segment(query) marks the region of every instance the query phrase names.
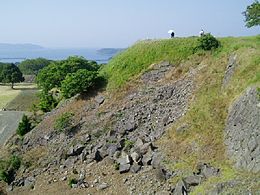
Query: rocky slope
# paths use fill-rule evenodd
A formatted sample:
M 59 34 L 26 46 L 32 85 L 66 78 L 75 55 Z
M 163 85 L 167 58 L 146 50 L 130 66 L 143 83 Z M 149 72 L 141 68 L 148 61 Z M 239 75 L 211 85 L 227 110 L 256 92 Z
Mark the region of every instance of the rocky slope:
M 12 183 L 6 187 L 8 194 L 155 194 L 238 194 L 259 193 L 259 159 L 260 103 L 257 89 L 259 82 L 254 83 L 237 89 L 230 88 L 236 80 L 238 71 L 244 68 L 243 58 L 238 51 L 215 60 L 209 53 L 203 56 L 197 55 L 177 65 L 166 60 L 151 65 L 123 88 L 117 92 L 105 91 L 100 91 L 90 95 L 79 95 L 62 103 L 59 107 L 47 114 L 42 122 L 22 140 L 14 137 L 6 146 L 13 153 L 23 156 L 23 164 Z M 211 113 L 209 117 L 205 111 L 201 118 L 201 111 L 196 108 L 201 94 L 206 93 L 215 87 L 217 82 L 217 91 L 225 103 L 223 107 L 218 101 L 214 101 L 217 97 L 212 94 L 203 106 L 213 102 L 214 106 L 207 108 Z M 61 132 L 54 128 L 56 119 L 66 112 L 73 113 L 73 123 Z M 199 124 L 198 120 L 211 125 L 210 133 Z M 258 50 L 250 51 L 250 57 L 259 54 Z M 220 121 L 207 121 L 207 117 L 216 118 Z M 223 115 L 221 111 L 229 107 L 229 111 Z M 214 69 L 216 60 L 219 65 L 218 70 Z M 197 130 L 190 130 L 194 125 Z M 213 126 L 215 122 L 220 126 Z

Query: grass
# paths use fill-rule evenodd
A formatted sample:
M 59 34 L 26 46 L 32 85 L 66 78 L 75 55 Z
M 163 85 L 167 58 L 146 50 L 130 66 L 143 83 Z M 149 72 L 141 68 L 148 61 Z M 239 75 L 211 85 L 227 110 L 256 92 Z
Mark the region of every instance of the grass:
M 108 84 L 107 88 L 110 90 L 114 90 L 119 88 L 123 86 L 128 81 L 132 79 L 133 80 L 141 73 L 148 69 L 151 64 L 160 62 L 161 61 L 169 61 L 174 64 L 178 64 L 192 55 L 197 44 L 197 37 L 191 37 L 189 38 L 178 38 L 174 39 L 154 40 L 149 40 L 141 41 L 137 43 L 123 52 L 119 54 L 115 57 L 101 70 L 101 74 L 108 78 Z
M 37 103 L 38 101 L 37 93 L 38 91 L 35 84 L 30 84 L 23 83 L 15 85 L 15 89 L 11 89 L 10 86 L 4 85 L 0 85 L 0 109 L 4 108 L 14 110 L 25 111 L 29 111 L 33 103 Z

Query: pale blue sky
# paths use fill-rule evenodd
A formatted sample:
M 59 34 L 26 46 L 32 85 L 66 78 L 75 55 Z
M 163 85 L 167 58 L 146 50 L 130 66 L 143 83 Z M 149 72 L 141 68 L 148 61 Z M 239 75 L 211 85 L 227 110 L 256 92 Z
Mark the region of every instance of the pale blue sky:
M 147 0 L 0 0 L 0 43 L 33 43 L 48 47 L 126 47 L 141 39 L 150 38 L 168 38 L 168 29 L 174 29 L 177 36 L 186 36 L 197 35 L 202 27 L 205 31 L 211 33 L 216 36 L 246 36 L 259 34 L 260 28 L 256 27 L 251 29 L 247 29 L 244 24 L 244 16 L 240 13 L 245 10 L 247 5 L 251 4 L 254 0 Z

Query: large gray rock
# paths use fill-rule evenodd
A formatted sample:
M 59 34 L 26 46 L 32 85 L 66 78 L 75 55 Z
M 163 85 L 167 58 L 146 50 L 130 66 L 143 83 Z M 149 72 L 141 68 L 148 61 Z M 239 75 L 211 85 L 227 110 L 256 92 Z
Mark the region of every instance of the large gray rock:
M 36 180 L 35 177 L 34 177 L 30 176 L 32 177 L 27 177 L 24 181 L 24 185 L 25 187 L 29 187 L 34 186 Z
M 129 171 L 131 166 L 130 164 L 120 164 L 119 167 L 119 172 L 121 173 L 125 173 Z
M 84 150 L 85 146 L 81 144 L 76 144 L 75 146 L 71 146 L 68 151 L 67 154 L 69 156 L 75 156 L 80 155 L 83 150 Z
M 133 164 L 130 169 L 130 170 L 132 173 L 136 173 L 141 170 L 141 165 L 139 165 L 135 163 L 133 163 Z
M 236 100 L 230 108 L 226 125 L 225 130 L 225 143 L 227 147 L 227 153 L 230 159 L 234 160 L 235 164 L 235 167 L 245 169 L 245 170 L 255 172 L 255 173 L 260 171 L 260 108 L 260 102 L 258 93 L 256 87 L 250 87 Z
M 192 175 L 187 177 L 184 179 L 184 180 L 186 184 L 188 187 L 191 186 L 195 186 L 199 185 L 202 181 L 202 176 L 198 175 Z
M 199 163 L 197 166 L 197 168 L 199 172 L 198 174 L 202 176 L 206 179 L 207 179 L 214 176 L 218 176 L 220 174 L 220 170 L 216 168 L 211 166 L 211 165 L 204 163 Z
M 188 193 L 187 187 L 184 181 L 182 180 L 180 180 L 176 185 L 174 190 L 173 193 L 175 195 L 187 195 Z
M 226 87 L 228 84 L 233 75 L 234 72 L 237 66 L 238 65 L 236 61 L 237 55 L 232 55 L 229 57 L 229 61 L 227 66 L 226 69 L 225 75 L 223 81 L 223 87 Z
M 105 101 L 105 97 L 100 95 L 99 95 L 95 97 L 95 101 L 100 105 Z

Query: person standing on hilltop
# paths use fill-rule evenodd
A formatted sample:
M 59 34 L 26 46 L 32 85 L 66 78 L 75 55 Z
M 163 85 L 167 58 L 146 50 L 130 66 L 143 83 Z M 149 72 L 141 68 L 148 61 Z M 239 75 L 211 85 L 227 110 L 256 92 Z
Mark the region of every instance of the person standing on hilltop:
M 175 34 L 172 30 L 171 34 L 171 38 L 174 38 Z
M 201 29 L 200 33 L 199 31 L 200 37 L 204 36 L 204 34 L 205 34 L 203 29 Z

